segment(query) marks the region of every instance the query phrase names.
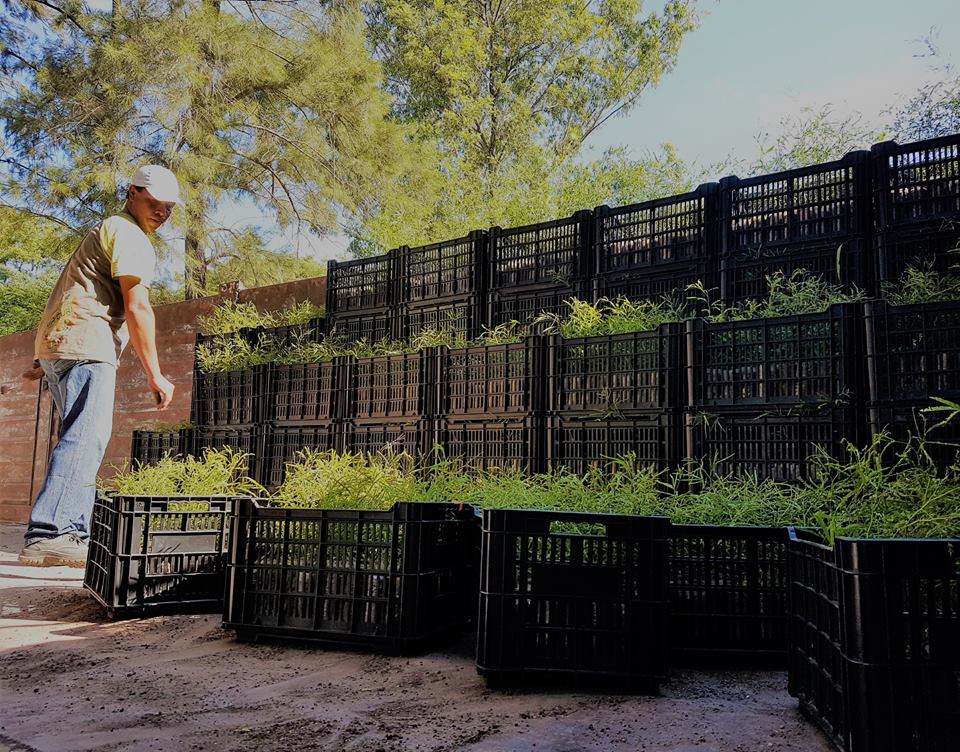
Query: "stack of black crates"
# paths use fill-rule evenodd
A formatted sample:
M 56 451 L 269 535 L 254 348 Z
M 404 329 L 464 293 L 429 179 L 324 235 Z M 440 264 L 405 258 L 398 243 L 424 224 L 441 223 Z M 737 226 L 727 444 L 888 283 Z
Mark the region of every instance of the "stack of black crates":
M 329 265 L 326 318 L 297 329 L 241 331 L 247 340 L 336 336 L 342 341 L 415 338 L 423 330 L 450 330 L 465 342 L 511 320 L 531 325 L 540 313 L 564 314 L 567 299 L 695 297 L 700 314 L 765 296 L 768 276 L 802 269 L 842 288 L 863 290 L 869 301 L 835 305 L 823 313 L 712 322 L 701 317 L 650 331 L 573 339 L 533 332 L 516 344 L 451 348 L 430 346 L 412 354 L 366 358 L 344 357 L 308 366 L 272 364 L 232 373 L 197 374 L 192 429 L 175 439 L 139 434 L 133 457 L 150 461 L 167 448 L 184 452 L 229 443 L 253 454 L 256 477 L 269 487 L 281 483 L 284 466 L 301 446 L 367 453 L 387 449 L 421 455 L 435 450 L 478 469 L 515 468 L 531 472 L 563 468 L 579 474 L 630 454 L 642 465 L 674 469 L 689 459 L 711 463 L 718 469 L 780 480 L 808 478 L 815 446 L 842 458 L 847 441 L 860 446 L 884 428 L 901 438 L 920 427 L 933 398 L 960 399 L 960 304 L 952 302 L 894 306 L 876 296 L 911 266 L 956 275 L 960 253 L 960 135 L 914 144 L 885 143 L 828 163 L 745 179 L 730 177 L 684 194 L 617 208 L 603 207 L 531 226 L 473 231 L 462 238 Z M 935 440 L 955 439 L 957 428 L 939 427 Z
M 920 412 L 938 397 L 960 403 L 960 301 L 894 306 L 879 299 L 865 304 L 865 319 L 869 426 L 874 434 L 884 429 L 900 440 L 910 433 L 931 429 L 931 437 L 940 442 L 960 442 L 960 420 L 944 426 L 935 426 L 946 415 L 932 416 Z M 895 284 L 909 266 L 960 277 L 960 137 L 952 136 L 913 144 L 900 145 L 890 142 L 874 146 L 873 240 L 879 286 Z M 939 462 L 948 460 L 953 450 L 932 442 L 927 448 Z
M 864 423 L 857 407 L 862 403 L 859 304 L 832 306 L 826 313 L 712 323 L 700 318 L 686 322 L 687 408 L 684 421 L 686 457 L 709 462 L 722 472 L 750 473 L 762 478 L 792 481 L 812 472 L 808 458 L 818 444 L 835 456 L 842 452 L 844 439 L 860 443 Z M 871 160 L 869 152 L 854 152 L 837 161 L 748 179 L 726 178 L 721 182 L 720 261 L 720 306 L 730 306 L 765 297 L 768 277 L 778 272 L 787 276 L 800 269 L 848 288 L 868 289 L 870 281 L 868 258 Z

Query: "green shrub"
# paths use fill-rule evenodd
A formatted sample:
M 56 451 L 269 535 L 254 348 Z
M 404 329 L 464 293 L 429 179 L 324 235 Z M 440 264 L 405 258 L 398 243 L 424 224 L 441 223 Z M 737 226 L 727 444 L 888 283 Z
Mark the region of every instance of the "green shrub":
M 296 460 L 288 464 L 284 482 L 272 497 L 272 502 L 277 506 L 334 509 L 364 509 L 381 510 L 391 508 L 395 502 L 415 500 L 417 484 L 412 471 L 412 464 L 405 454 L 378 454 L 367 458 L 356 454 L 304 449 L 296 455 Z
M 935 302 L 960 299 L 960 276 L 949 274 L 943 275 L 933 269 L 929 261 L 919 267 L 908 266 L 897 283 L 883 283 L 882 294 L 891 304 L 900 305 Z
M 324 310 L 307 301 L 302 301 L 289 308 L 275 311 L 260 311 L 254 304 L 226 301 L 219 305 L 207 316 L 201 317 L 199 321 L 201 331 L 211 335 L 230 334 L 243 328 L 258 327 L 270 328 L 307 323 L 313 319 L 324 315 Z
M 601 298 L 593 304 L 575 298 L 564 301 L 569 310 L 565 315 L 543 312 L 534 320 L 549 333 L 558 333 L 566 339 L 610 335 L 653 330 L 665 323 L 678 322 L 692 315 L 686 304 L 666 296 L 656 300 L 632 301 L 622 296 L 615 299 Z
M 802 269 L 797 269 L 788 276 L 779 270 L 765 277 L 768 292 L 765 298 L 757 300 L 748 300 L 740 304 L 727 306 L 718 300 L 710 300 L 710 293 L 702 284 L 692 285 L 689 289 L 690 295 L 706 306 L 706 320 L 713 322 L 726 322 L 823 312 L 834 304 L 860 301 L 865 299 L 864 293 L 856 288 L 847 292 L 842 285 L 831 283 Z
M 265 495 L 265 490 L 247 476 L 247 456 L 228 446 L 219 450 L 207 448 L 199 459 L 189 456 L 182 459 L 174 459 L 169 454 L 153 465 L 137 465 L 132 468 L 124 468 L 115 475 L 100 482 L 100 488 L 109 494 L 126 495 L 166 496 Z

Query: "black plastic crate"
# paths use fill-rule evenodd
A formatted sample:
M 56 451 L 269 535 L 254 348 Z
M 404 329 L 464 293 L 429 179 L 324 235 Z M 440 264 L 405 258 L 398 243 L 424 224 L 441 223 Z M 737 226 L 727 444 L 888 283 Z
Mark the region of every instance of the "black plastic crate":
M 846 662 L 841 643 L 842 623 L 840 584 L 832 547 L 824 544 L 816 534 L 790 528 L 788 546 L 789 609 L 788 692 L 798 699 L 803 713 L 817 723 L 840 750 L 845 750 L 848 731 Z
M 196 426 L 183 430 L 181 437 L 181 452 L 201 458 L 205 448 L 220 449 L 228 446 L 245 454 L 248 465 L 248 476 L 259 482 L 261 469 L 260 456 L 262 448 L 263 431 L 256 425 L 226 427 Z
M 893 306 L 883 301 L 869 301 L 864 306 L 867 369 L 870 401 L 879 402 L 894 400 L 918 401 L 937 396 L 960 400 L 960 301 Z
M 328 319 L 324 316 L 311 319 L 308 323 L 287 325 L 276 327 L 259 327 L 253 336 L 256 345 L 280 349 L 293 345 L 317 342 L 321 341 L 325 335 Z
M 741 252 L 784 247 L 799 249 L 805 244 L 867 237 L 870 230 L 870 153 L 865 151 L 854 151 L 835 161 L 749 178 L 728 177 L 721 181 L 722 218 L 724 227 L 722 255 L 727 256 Z
M 513 290 L 503 291 L 491 291 L 487 307 L 487 324 L 490 328 L 515 321 L 528 326 L 542 313 L 550 313 L 565 317 L 571 310 L 566 301 L 575 298 L 583 300 L 590 296 L 589 284 L 585 283 L 571 286 L 558 286 L 545 289 L 518 291 Z
M 721 181 L 721 197 L 724 228 L 721 255 L 721 297 L 729 304 L 765 297 L 767 293 L 766 276 L 780 270 L 786 275 L 800 268 L 830 281 L 870 290 L 874 279 L 867 254 L 870 229 L 870 153 L 857 150 L 836 161 L 745 179 L 730 177 Z
M 255 346 L 258 341 L 260 332 L 262 331 L 262 327 L 245 327 L 232 332 L 219 334 L 205 334 L 197 331 L 195 342 L 195 347 L 202 346 L 210 347 L 216 349 L 225 346 L 225 344 L 235 338 L 238 338 L 250 345 Z
M 906 402 L 871 404 L 867 406 L 867 414 L 871 435 L 877 435 L 881 432 L 885 432 L 901 445 L 912 441 L 915 448 L 917 439 L 922 437 L 924 441 L 924 451 L 929 459 L 939 468 L 947 468 L 960 460 L 960 419 L 945 421 L 947 414 L 942 412 L 924 413 L 925 409 L 933 405 L 931 401 L 910 403 Z M 889 451 L 885 457 L 888 462 L 894 463 L 897 458 L 895 453 Z
M 195 346 L 221 347 L 237 336 L 252 347 L 264 347 L 283 348 L 295 343 L 314 342 L 321 340 L 327 331 L 328 319 L 322 315 L 302 324 L 294 324 L 276 327 L 245 327 L 230 333 L 213 335 L 209 334 L 197 333 Z
M 295 461 L 297 453 L 304 449 L 312 449 L 322 451 L 342 449 L 339 425 L 329 421 L 321 421 L 310 424 L 296 424 L 292 425 L 270 424 L 263 427 L 263 435 L 261 455 L 258 459 L 260 483 L 268 488 L 276 488 L 285 480 L 287 464 Z
M 790 482 L 812 477 L 814 468 L 812 460 L 818 446 L 823 447 L 833 458 L 842 459 L 848 456 L 844 441 L 848 440 L 856 446 L 862 446 L 866 431 L 865 420 L 857 408 L 823 408 L 800 406 L 773 406 L 766 410 L 712 408 L 710 412 L 688 410 L 685 415 L 686 435 L 686 456 L 697 463 L 701 461 L 721 474 L 752 475 L 758 478 Z
M 440 299 L 458 298 L 465 295 L 482 293 L 485 289 L 488 237 L 486 231 L 473 231 L 465 237 L 412 248 L 404 246 L 399 249 L 400 267 L 400 301 L 404 303 L 430 302 Z
M 383 340 L 394 340 L 398 338 L 398 330 L 400 315 L 394 308 L 370 311 L 366 313 L 353 315 L 339 315 L 330 317 L 329 324 L 329 338 L 347 343 L 353 343 L 363 340 L 373 343 Z
M 801 699 L 802 708 L 831 732 L 840 747 L 850 752 L 946 752 L 960 747 L 960 550 L 960 539 L 926 540 L 889 539 L 871 540 L 839 538 L 831 548 L 793 534 L 789 550 L 794 627 L 789 691 Z M 839 636 L 840 660 L 835 660 L 835 645 L 829 645 L 829 655 L 834 663 L 829 674 L 806 671 L 808 667 L 820 668 L 809 656 L 817 631 Z M 823 694 L 822 679 L 839 684 L 839 692 Z M 811 602 L 821 610 L 812 612 Z M 833 629 L 835 617 L 840 629 Z
M 940 540 L 851 540 L 840 538 L 836 544 L 836 564 L 840 571 L 844 635 L 841 639 L 847 661 L 849 736 L 851 749 L 868 749 L 883 752 L 946 752 L 960 748 L 960 539 Z
M 669 550 L 670 631 L 672 655 L 685 659 L 703 659 L 777 663 L 786 663 L 788 622 L 787 529 L 782 527 L 743 527 L 673 524 L 670 529 Z
M 473 508 L 444 503 L 398 503 L 390 511 L 355 511 L 269 508 L 252 503 L 237 504 L 229 563 L 224 625 L 246 640 L 281 639 L 366 648 L 384 652 L 413 652 L 433 646 L 470 622 L 476 609 L 478 529 Z
M 610 680 L 651 687 L 667 679 L 670 644 L 666 561 L 669 523 L 666 518 L 562 512 L 495 509 L 483 511 L 480 599 L 477 644 L 477 671 L 491 680 L 563 675 L 576 680 Z
M 603 275 L 662 267 L 689 267 L 690 263 L 716 258 L 718 253 L 719 185 L 714 182 L 700 186 L 692 192 L 616 208 L 601 206 L 594 210 L 594 252 L 597 274 Z
M 543 417 L 528 414 L 492 417 L 439 420 L 435 422 L 433 442 L 441 447 L 446 458 L 459 460 L 468 468 L 477 470 L 518 469 L 531 473 L 537 473 L 545 469 L 545 434 Z
M 549 372 L 548 409 L 557 412 L 617 416 L 629 411 L 677 408 L 681 403 L 683 377 L 680 369 L 681 337 L 681 324 L 663 324 L 655 330 L 597 337 L 566 339 L 556 335 L 551 338 L 547 358 Z
M 893 141 L 884 142 L 873 146 L 875 206 L 875 225 L 882 229 L 915 223 L 948 220 L 960 220 L 960 133 L 949 136 L 900 145 Z
M 308 422 L 341 419 L 341 398 L 346 382 L 347 358 L 337 357 L 330 361 L 317 363 L 295 364 L 272 363 L 266 366 L 268 390 L 262 393 L 263 406 L 262 417 L 264 421 L 304 421 Z
M 532 335 L 517 343 L 452 349 L 440 348 L 439 363 L 440 414 L 452 416 L 487 416 L 542 411 L 545 398 L 546 378 L 546 338 Z
M 406 340 L 414 339 L 425 330 L 450 332 L 457 339 L 464 341 L 473 340 L 481 335 L 486 317 L 485 305 L 477 295 L 464 295 L 455 300 L 407 305 L 403 307 L 399 320 L 399 331 L 398 338 Z
M 681 461 L 682 433 L 678 411 L 652 410 L 634 413 L 628 417 L 612 418 L 588 418 L 583 416 L 562 414 L 547 417 L 547 463 L 550 468 L 556 470 L 563 468 L 578 476 L 583 476 L 593 468 L 608 470 L 613 467 L 615 458 L 633 455 L 637 466 L 667 469 L 677 467 Z
M 871 294 L 876 291 L 872 256 L 868 237 L 864 235 L 845 239 L 841 242 L 832 241 L 741 251 L 722 258 L 720 264 L 720 300 L 729 305 L 739 304 L 749 300 L 763 300 L 769 295 L 768 277 L 780 271 L 787 277 L 799 270 L 832 284 L 838 284 L 848 290 L 858 289 Z
M 592 211 L 582 210 L 567 218 L 507 229 L 495 227 L 490 230 L 489 288 L 491 292 L 508 292 L 518 288 L 533 286 L 562 288 L 572 286 L 590 276 L 593 270 L 592 257 Z
M 254 423 L 261 419 L 262 397 L 270 391 L 269 379 L 270 371 L 267 366 L 256 366 L 240 370 L 220 372 L 195 371 L 192 405 L 193 411 L 192 422 L 197 425 L 210 426 L 230 426 Z
M 143 465 L 154 464 L 166 455 L 177 456 L 181 451 L 181 431 L 169 431 L 165 432 L 157 431 L 138 430 L 133 432 L 131 451 L 131 465 Z
M 415 459 L 420 458 L 431 450 L 433 443 L 433 433 L 434 421 L 409 419 L 394 420 L 378 419 L 371 421 L 349 421 L 342 425 L 342 450 L 363 455 L 378 454 L 397 454 L 404 453 Z
M 110 618 L 157 613 L 216 612 L 222 610 L 225 566 L 230 534 L 230 514 L 237 499 L 233 497 L 191 497 L 107 496 L 99 495 L 94 505 L 84 585 L 106 609 Z
M 344 262 L 329 260 L 327 270 L 326 314 L 335 316 L 363 313 L 373 309 L 387 308 L 396 304 L 396 281 L 398 277 L 398 252 L 394 250 L 382 255 L 355 259 Z
M 877 270 L 878 290 L 885 292 L 890 287 L 897 290 L 908 267 L 925 272 L 931 271 L 946 276 L 960 276 L 960 218 L 952 222 L 939 222 L 924 227 L 911 226 L 880 231 L 873 236 Z
M 686 359 L 688 404 L 697 407 L 807 403 L 837 405 L 856 403 L 866 397 L 863 366 L 862 307 L 859 303 L 834 304 L 826 312 L 716 323 L 699 319 L 686 322 Z
M 349 420 L 364 420 L 433 417 L 436 410 L 436 395 L 437 363 L 439 356 L 437 348 L 427 348 L 418 352 L 398 355 L 363 358 L 350 358 L 345 365 L 346 378 L 342 388 L 346 406 L 343 417 Z
M 605 297 L 613 300 L 623 297 L 632 301 L 649 300 L 659 300 L 665 297 L 688 305 L 695 310 L 702 307 L 701 293 L 689 291 L 690 286 L 702 285 L 707 291 L 712 301 L 719 295 L 720 284 L 717 258 L 711 258 L 684 264 L 667 265 L 647 270 L 634 270 L 630 272 L 599 275 L 592 282 L 590 296 L 594 299 Z

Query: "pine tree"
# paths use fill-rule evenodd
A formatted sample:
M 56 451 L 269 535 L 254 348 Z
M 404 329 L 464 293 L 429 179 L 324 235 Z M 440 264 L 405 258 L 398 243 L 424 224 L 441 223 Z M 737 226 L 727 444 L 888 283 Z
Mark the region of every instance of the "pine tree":
M 396 117 L 415 127 L 421 140 L 437 151 L 432 178 L 420 180 L 419 201 L 410 203 L 407 193 L 397 193 L 385 202 L 382 214 L 355 230 L 354 252 L 361 253 L 399 242 L 412 244 L 495 224 L 507 226 L 548 219 L 593 203 L 570 206 L 573 199 L 594 203 L 639 200 L 688 187 L 692 179 L 668 145 L 658 153 L 634 159 L 622 149 L 613 149 L 584 166 L 576 160 L 586 139 L 611 118 L 627 112 L 674 67 L 683 37 L 697 25 L 691 1 L 670 0 L 659 14 L 642 15 L 642 0 L 512 0 L 506 3 L 489 0 L 374 0 L 367 9 L 376 57 L 383 61 Z
M 357 9 L 318 2 L 237 4 L 203 0 L 114 3 L 112 13 L 71 12 L 76 20 L 46 19 L 50 33 L 34 41 L 23 60 L 9 59 L 16 89 L 0 103 L 0 112 L 9 142 L 7 195 L 19 195 L 34 212 L 55 215 L 77 229 L 118 207 L 125 179 L 140 162 L 168 164 L 182 180 L 186 202 L 184 224 L 187 294 L 203 295 L 217 227 L 212 221 L 220 201 L 248 199 L 275 219 L 280 229 L 296 224 L 322 234 L 336 226 L 339 216 L 361 216 L 375 208 L 379 197 L 415 163 L 402 128 L 389 121 L 389 100 L 381 89 L 381 69 L 366 50 L 364 18 Z

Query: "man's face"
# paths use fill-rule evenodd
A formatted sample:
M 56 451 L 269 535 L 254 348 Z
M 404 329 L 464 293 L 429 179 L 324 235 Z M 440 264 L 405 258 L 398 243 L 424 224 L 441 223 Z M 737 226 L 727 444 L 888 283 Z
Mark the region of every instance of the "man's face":
M 169 217 L 175 205 L 173 202 L 162 202 L 154 198 L 146 188 L 131 186 L 128 190 L 128 196 L 126 204 L 126 208 L 146 233 L 150 234 L 156 231 Z

